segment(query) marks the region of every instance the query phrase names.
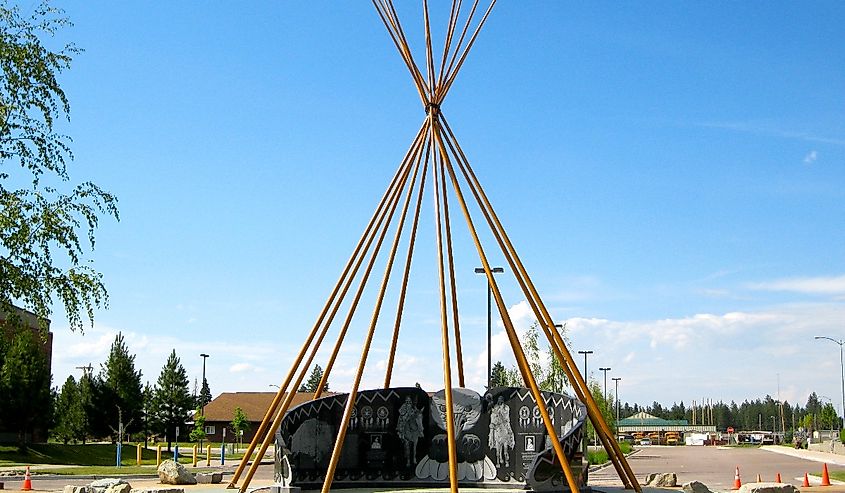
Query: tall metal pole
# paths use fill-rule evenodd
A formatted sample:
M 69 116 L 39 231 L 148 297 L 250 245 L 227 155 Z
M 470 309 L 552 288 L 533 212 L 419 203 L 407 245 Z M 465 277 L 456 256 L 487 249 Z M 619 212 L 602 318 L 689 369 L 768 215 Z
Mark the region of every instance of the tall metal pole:
M 619 418 L 619 407 L 618 390 L 619 382 L 621 379 L 621 377 L 613 377 L 612 379 L 615 383 L 615 390 L 616 418 L 617 432 L 618 434 Z
M 579 354 L 583 354 L 584 356 L 584 375 L 583 375 L 585 382 L 588 381 L 587 355 L 592 354 L 593 354 L 593 350 L 586 350 L 584 351 L 578 351 Z
M 826 339 L 831 341 L 839 345 L 840 349 L 840 361 L 841 375 L 842 397 L 842 407 L 841 409 L 842 413 L 843 421 L 840 421 L 840 429 L 842 429 L 842 424 L 845 419 L 845 363 L 843 363 L 843 344 L 845 344 L 845 341 L 841 340 L 837 340 L 826 336 L 815 336 L 815 339 Z
M 200 412 L 201 416 L 204 416 L 204 411 L 205 401 L 202 397 L 202 389 L 204 389 L 206 382 L 206 360 L 209 356 L 209 354 L 201 353 L 200 355 L 203 359 L 202 382 L 201 386 L 200 395 L 202 400 L 202 404 Z
M 611 368 L 609 367 L 603 367 L 598 369 L 604 373 L 604 396 L 605 408 L 607 405 L 607 372 L 611 370 Z
M 492 328 L 491 305 L 491 287 L 488 279 L 487 284 L 487 378 L 487 389 L 491 389 L 492 371 L 492 359 L 491 348 Z M 493 267 L 490 271 L 494 274 L 499 273 L 503 273 L 504 269 L 501 267 Z M 485 274 L 485 270 L 482 266 L 481 268 L 475 268 L 474 271 L 477 274 Z

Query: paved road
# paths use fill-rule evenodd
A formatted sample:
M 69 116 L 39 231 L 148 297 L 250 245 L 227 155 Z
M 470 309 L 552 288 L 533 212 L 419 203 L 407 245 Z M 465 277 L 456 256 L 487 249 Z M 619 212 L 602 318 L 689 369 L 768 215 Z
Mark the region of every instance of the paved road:
M 733 487 L 735 470 L 739 466 L 742 483 L 756 482 L 757 474 L 761 475 L 763 481 L 774 481 L 777 473 L 780 473 L 783 482 L 801 486 L 805 473 L 821 475 L 822 463 L 816 460 L 825 460 L 829 454 L 816 455 L 811 459 L 783 454 L 760 448 L 684 447 L 648 446 L 643 447 L 629 458 L 629 463 L 641 484 L 648 473 L 673 472 L 677 474 L 679 485 L 694 480 L 701 481 L 715 491 L 728 491 Z M 590 486 L 622 486 L 614 468 L 610 466 L 591 473 L 589 482 Z M 836 464 L 829 460 L 829 471 L 845 470 L 845 466 Z

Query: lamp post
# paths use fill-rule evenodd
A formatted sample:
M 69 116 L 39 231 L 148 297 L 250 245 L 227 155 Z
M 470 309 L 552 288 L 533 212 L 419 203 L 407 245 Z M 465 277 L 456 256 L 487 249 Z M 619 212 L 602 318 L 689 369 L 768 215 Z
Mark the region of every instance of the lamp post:
M 604 373 L 604 395 L 605 407 L 607 403 L 607 372 L 611 370 L 611 368 L 609 367 L 602 367 L 598 369 Z
M 584 376 L 585 383 L 588 383 L 587 362 L 587 357 L 589 354 L 593 354 L 593 350 L 586 350 L 584 351 L 578 351 L 579 354 L 583 354 L 584 356 L 584 373 L 583 378 Z
M 203 359 L 202 383 L 200 394 L 202 401 L 201 411 L 200 413 L 203 417 L 204 415 L 205 398 L 202 395 L 202 391 L 206 384 L 206 360 L 209 356 L 209 354 L 201 353 L 200 355 Z
M 619 418 L 619 406 L 618 391 L 619 381 L 623 378 L 619 377 L 613 377 L 612 379 L 615 383 L 615 390 L 616 418 L 617 432 L 618 434 Z
M 841 374 L 842 396 L 842 411 L 843 419 L 845 419 L 845 364 L 843 364 L 843 344 L 845 344 L 845 341 L 841 340 L 837 340 L 826 336 L 815 336 L 815 340 L 821 339 L 825 339 L 833 342 L 839 345 L 840 349 L 840 360 Z M 842 426 L 840 422 L 840 430 Z
M 492 332 L 491 325 L 491 286 L 488 278 L 487 283 L 487 364 L 488 375 L 487 384 L 488 391 L 491 387 L 492 366 L 491 343 L 491 336 Z M 501 267 L 494 267 L 490 269 L 492 274 L 503 273 L 504 269 Z M 476 274 L 486 274 L 485 268 L 481 267 L 473 269 Z

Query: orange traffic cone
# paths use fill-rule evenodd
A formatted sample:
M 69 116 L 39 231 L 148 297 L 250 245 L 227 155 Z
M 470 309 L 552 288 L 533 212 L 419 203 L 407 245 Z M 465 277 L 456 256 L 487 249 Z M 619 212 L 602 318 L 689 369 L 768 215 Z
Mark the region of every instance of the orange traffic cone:
M 780 473 L 778 472 L 776 475 L 776 482 L 778 483 L 782 483 L 782 481 Z
M 757 479 L 757 483 L 761 483 L 762 481 L 761 475 L 758 472 Z
M 30 491 L 32 490 L 32 486 L 30 470 L 30 466 L 27 466 L 27 467 L 24 480 L 21 489 L 21 491 Z
M 826 463 L 824 463 L 822 477 L 821 486 L 831 486 L 828 470 Z
M 805 471 L 804 479 L 802 485 L 802 487 L 810 487 L 809 481 L 808 479 L 808 475 Z
M 737 465 L 736 469 L 733 489 L 736 490 L 740 489 L 742 484 L 741 482 L 739 469 Z

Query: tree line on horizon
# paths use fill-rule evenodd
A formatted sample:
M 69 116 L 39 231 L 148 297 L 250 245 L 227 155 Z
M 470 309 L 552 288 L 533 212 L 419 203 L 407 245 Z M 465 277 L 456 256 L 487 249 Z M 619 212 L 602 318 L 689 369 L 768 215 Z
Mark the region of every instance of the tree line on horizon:
M 791 404 L 785 400 L 781 403 L 767 394 L 764 398 L 748 399 L 739 404 L 735 402 L 711 401 L 704 405 L 686 406 L 683 401 L 673 403 L 669 407 L 655 401 L 648 405 L 624 402 L 619 403 L 619 418 L 623 419 L 642 411 L 661 419 L 672 420 L 685 420 L 689 423 L 713 425 L 720 431 L 725 431 L 730 427 L 739 430 L 771 430 L 784 431 L 790 436 L 799 429 L 809 431 L 840 428 L 840 421 L 832 402 L 822 403 L 817 393 L 812 392 L 803 407 L 799 404 Z M 564 392 L 569 386 L 568 379 L 549 346 L 542 352 L 539 343 L 539 325 L 535 322 L 524 334 L 521 343 L 531 371 L 540 389 L 553 392 Z M 605 396 L 601 385 L 595 380 L 587 380 L 590 392 L 605 420 L 615 433 L 617 428 L 615 399 L 612 391 Z M 526 386 L 517 366 L 506 367 L 501 361 L 497 361 L 491 369 L 491 387 L 508 386 Z M 565 324 L 560 331 L 565 343 L 569 346 Z M 592 433 L 592 427 L 588 423 L 588 435 Z

